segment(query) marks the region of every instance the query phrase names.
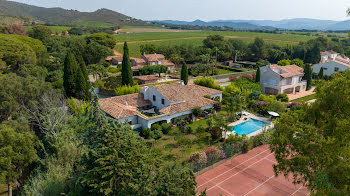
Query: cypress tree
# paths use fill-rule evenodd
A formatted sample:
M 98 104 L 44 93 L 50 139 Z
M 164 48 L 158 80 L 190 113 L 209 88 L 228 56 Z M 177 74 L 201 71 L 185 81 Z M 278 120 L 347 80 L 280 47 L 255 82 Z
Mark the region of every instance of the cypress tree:
M 307 82 L 307 88 L 305 89 L 309 90 L 311 88 L 312 82 L 312 72 L 310 64 L 306 64 L 304 74 L 305 72 L 304 78 Z
M 80 71 L 77 75 L 77 85 L 80 87 L 77 87 L 78 97 L 78 98 L 87 100 L 91 100 L 91 94 L 89 90 L 90 90 L 91 86 L 89 80 L 88 73 L 86 67 L 85 62 L 82 57 L 83 56 L 79 56 L 78 59 Z
M 261 71 L 260 73 L 260 68 L 259 66 L 256 72 L 256 76 L 255 81 L 256 83 L 260 83 L 260 79 Z
M 64 71 L 63 82 L 65 94 L 68 97 L 76 97 L 77 93 L 76 92 L 77 87 L 76 80 L 76 76 L 78 72 L 79 71 L 80 71 L 75 58 L 71 52 L 68 52 L 65 59 L 64 64 Z
M 122 74 L 122 85 L 128 85 L 133 86 L 133 80 L 132 76 L 133 76 L 132 72 L 131 65 L 129 57 L 129 51 L 126 41 L 124 44 L 124 51 L 123 58 L 121 76 Z
M 184 83 L 186 86 L 188 83 L 188 70 L 187 66 L 185 62 L 184 61 L 182 66 L 181 73 L 181 79 Z
M 324 70 L 322 66 L 319 72 L 318 77 L 320 79 L 322 79 L 324 74 Z

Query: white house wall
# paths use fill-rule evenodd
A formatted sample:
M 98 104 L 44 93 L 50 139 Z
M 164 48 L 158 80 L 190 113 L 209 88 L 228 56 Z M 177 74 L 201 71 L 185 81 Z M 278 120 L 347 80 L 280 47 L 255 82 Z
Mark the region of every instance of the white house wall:
M 315 64 L 313 67 L 313 73 L 319 73 L 322 66 L 324 69 L 323 75 L 333 75 L 335 72 L 335 68 L 338 67 L 339 69 L 339 71 L 344 71 L 350 68 L 346 66 L 335 62 L 333 61 L 332 61 L 325 63 Z
M 144 95 L 144 99 L 147 100 L 151 101 L 153 106 L 154 106 L 159 110 L 160 110 L 170 105 L 170 101 L 156 90 L 154 87 L 149 88 L 143 89 L 142 88 L 141 93 L 145 94 Z M 156 101 L 153 101 L 153 95 L 157 96 L 156 97 Z M 164 99 L 164 104 L 162 104 L 162 99 Z

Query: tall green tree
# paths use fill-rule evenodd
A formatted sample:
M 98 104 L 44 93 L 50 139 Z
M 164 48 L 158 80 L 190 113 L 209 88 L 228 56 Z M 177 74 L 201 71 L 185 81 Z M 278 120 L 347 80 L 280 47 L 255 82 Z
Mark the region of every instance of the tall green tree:
M 295 111 L 291 111 L 281 117 L 275 125 L 275 130 L 272 135 L 270 145 L 271 151 L 275 153 L 277 163 L 274 167 L 275 174 L 283 174 L 288 177 L 291 173 L 295 183 L 301 182 L 305 185 L 312 191 L 320 195 L 350 195 L 350 148 L 349 144 L 350 138 L 350 133 L 349 129 L 350 125 L 349 117 L 350 111 L 350 70 L 343 74 L 336 74 L 334 79 L 330 81 L 322 81 L 317 85 L 316 94 L 317 101 L 311 105 L 305 106 L 300 110 Z
M 322 66 L 318 74 L 318 78 L 321 79 L 323 78 L 324 73 L 324 69 Z
M 72 53 L 68 52 L 65 59 L 64 64 L 64 68 L 63 83 L 66 97 L 76 97 L 77 93 L 77 80 L 77 76 L 81 71 L 77 64 L 77 62 L 75 58 Z
M 78 98 L 80 99 L 89 100 L 91 99 L 91 95 L 90 90 L 91 86 L 89 80 L 87 69 L 84 61 L 82 57 L 80 55 L 78 58 L 79 65 L 79 69 L 80 69 L 77 73 L 77 78 L 76 76 L 77 84 L 77 90 L 76 88 Z
M 181 73 L 181 79 L 184 83 L 186 86 L 188 83 L 188 70 L 187 65 L 184 61 L 182 66 Z
M 260 68 L 259 66 L 256 72 L 255 82 L 258 83 L 260 83 L 261 71 L 260 73 Z
M 305 74 L 304 73 L 304 78 L 307 82 L 307 90 L 309 90 L 311 88 L 312 84 L 312 70 L 310 64 L 306 64 L 304 72 Z
M 254 55 L 255 60 L 258 60 L 265 59 L 266 55 L 266 48 L 264 40 L 261 38 L 257 37 L 254 42 L 250 47 L 251 47 L 251 50 Z
M 35 147 L 37 146 L 36 139 L 35 135 L 31 132 L 28 126 L 23 127 L 23 124 L 19 129 L 15 129 L 19 126 L 13 126 L 13 124 L 0 124 L 0 173 L 0 183 L 4 183 L 8 184 L 8 195 L 12 196 L 12 184 L 16 182 L 22 175 L 24 169 L 27 167 L 37 159 L 36 151 Z
M 36 39 L 38 39 L 42 41 L 46 39 L 51 36 L 52 32 L 50 28 L 46 26 L 40 25 L 36 25 L 35 27 L 34 25 L 29 33 L 30 36 Z
M 132 79 L 133 73 L 131 68 L 131 64 L 129 56 L 129 51 L 128 46 L 126 41 L 124 44 L 124 51 L 123 58 L 121 76 L 122 74 L 122 85 L 128 85 L 133 86 L 133 77 Z

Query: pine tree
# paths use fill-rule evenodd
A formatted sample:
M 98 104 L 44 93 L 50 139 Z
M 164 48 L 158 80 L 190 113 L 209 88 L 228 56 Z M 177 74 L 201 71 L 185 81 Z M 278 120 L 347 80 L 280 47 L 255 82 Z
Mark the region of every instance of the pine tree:
M 76 78 L 78 71 L 80 71 L 75 58 L 71 52 L 68 52 L 65 59 L 64 64 L 64 71 L 63 82 L 65 94 L 68 97 L 76 97 L 77 94 L 76 89 L 77 89 Z
M 322 79 L 324 74 L 324 69 L 322 66 L 319 72 L 318 77 L 320 79 Z
M 133 76 L 132 72 L 131 65 L 129 57 L 129 51 L 126 41 L 124 44 L 124 50 L 122 66 L 122 74 L 121 72 L 122 78 L 122 85 L 128 85 L 133 86 L 133 80 L 132 76 Z
M 184 61 L 182 66 L 181 73 L 181 79 L 184 83 L 186 86 L 188 83 L 188 70 L 187 66 L 185 62 Z
M 260 83 L 260 77 L 261 71 L 260 73 L 260 68 L 259 66 L 256 72 L 256 76 L 255 81 L 256 83 Z
M 305 72 L 304 78 L 307 82 L 307 88 L 305 89 L 309 90 L 311 88 L 312 82 L 312 72 L 310 64 L 306 64 L 304 74 Z

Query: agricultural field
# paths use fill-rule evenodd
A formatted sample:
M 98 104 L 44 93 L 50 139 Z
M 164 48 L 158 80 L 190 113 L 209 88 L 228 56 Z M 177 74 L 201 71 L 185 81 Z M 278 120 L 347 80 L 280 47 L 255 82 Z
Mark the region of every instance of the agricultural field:
M 56 34 L 57 33 L 61 33 L 62 31 L 66 31 L 70 29 L 71 29 L 71 27 L 65 26 L 46 26 L 49 27 L 51 29 L 52 33 Z M 25 28 L 27 32 L 31 30 L 32 26 L 25 26 Z
M 91 27 L 95 27 L 106 28 L 113 27 L 116 25 L 109 23 L 104 22 L 92 21 L 86 21 L 82 22 L 77 22 L 72 25 L 79 26 Z
M 273 40 L 281 42 L 293 43 L 297 43 L 303 41 L 307 41 L 315 37 L 301 35 L 281 34 L 262 33 L 250 32 L 244 32 L 222 31 L 191 31 L 189 32 L 151 32 L 135 33 L 121 34 L 117 35 L 117 41 L 120 42 L 129 41 L 127 42 L 134 41 L 159 40 L 166 39 L 193 38 L 200 38 L 200 37 L 204 38 L 210 35 L 222 35 L 228 38 L 256 39 L 254 38 L 258 37 L 262 38 L 268 41 L 270 40 L 273 41 Z
M 182 32 L 192 32 L 189 30 L 184 30 L 170 29 L 161 27 L 153 26 L 123 26 L 122 28 L 117 30 L 117 32 L 126 35 L 124 34 L 135 33 L 158 33 L 177 32 L 175 33 Z
M 152 44 L 156 46 L 170 46 L 181 45 L 186 44 L 184 45 L 202 46 L 203 44 L 203 40 L 207 37 L 190 37 L 186 38 L 170 39 L 161 40 L 163 39 L 157 40 L 148 40 L 142 41 L 128 42 L 129 50 L 129 55 L 132 57 L 137 57 L 141 56 L 140 50 L 140 46 L 146 44 Z M 281 46 L 285 46 L 293 44 L 291 43 L 285 42 L 271 41 L 266 41 L 266 43 L 276 44 Z M 118 42 L 115 48 L 118 52 L 122 53 L 123 51 L 123 42 Z M 234 39 L 239 39 L 247 43 L 251 43 L 254 42 L 254 39 L 248 39 L 236 38 Z

